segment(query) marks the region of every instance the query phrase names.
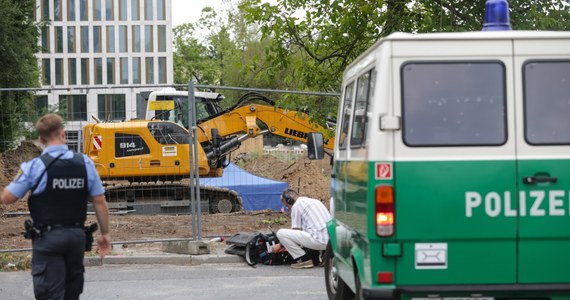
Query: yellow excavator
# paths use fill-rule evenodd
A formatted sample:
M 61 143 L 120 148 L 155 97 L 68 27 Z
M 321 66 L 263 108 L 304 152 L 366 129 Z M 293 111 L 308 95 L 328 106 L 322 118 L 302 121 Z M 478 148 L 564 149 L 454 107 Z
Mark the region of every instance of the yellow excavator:
M 189 212 L 190 206 L 189 174 L 194 166 L 190 160 L 190 141 L 184 99 L 171 100 L 166 96 L 159 99 L 164 102 L 154 106 L 155 116 L 148 120 L 131 120 L 123 122 L 102 122 L 96 118 L 96 123 L 86 125 L 83 129 L 83 152 L 93 160 L 106 188 L 106 196 L 110 208 L 120 210 L 131 210 L 144 213 Z M 239 148 L 243 140 L 268 133 L 307 143 L 307 135 L 312 132 L 331 133 L 330 129 L 310 122 L 306 113 L 276 107 L 274 102 L 259 94 L 251 93 L 241 98 L 236 105 L 224 110 L 217 107 L 198 117 L 196 131 L 198 172 L 200 177 L 221 177 L 229 154 Z M 218 213 L 226 213 L 242 210 L 241 200 L 236 192 L 223 188 L 200 185 L 201 208 L 203 212 Z M 209 101 L 207 97 L 201 97 L 195 107 L 216 106 L 219 99 Z M 330 137 L 323 142 L 326 149 L 333 149 L 334 138 Z

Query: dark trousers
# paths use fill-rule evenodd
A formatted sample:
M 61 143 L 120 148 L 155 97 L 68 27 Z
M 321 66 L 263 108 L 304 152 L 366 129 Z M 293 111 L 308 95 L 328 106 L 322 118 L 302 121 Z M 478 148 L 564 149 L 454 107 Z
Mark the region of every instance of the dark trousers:
M 84 278 L 84 269 L 85 233 L 83 229 L 79 228 L 60 228 L 44 233 L 41 239 L 34 239 L 32 243 L 32 272 L 35 298 L 43 300 L 58 300 L 63 299 L 67 300 L 78 299 L 83 290 Z

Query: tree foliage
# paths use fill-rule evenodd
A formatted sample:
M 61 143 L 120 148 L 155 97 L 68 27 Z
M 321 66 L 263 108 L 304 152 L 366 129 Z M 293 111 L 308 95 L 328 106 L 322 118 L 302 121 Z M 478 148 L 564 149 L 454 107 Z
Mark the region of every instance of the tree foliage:
M 35 87 L 39 85 L 39 74 L 35 54 L 39 49 L 37 45 L 39 33 L 38 27 L 35 23 L 34 14 L 37 5 L 35 0 L 0 0 L 0 88 L 24 88 Z M 29 111 L 34 111 L 34 100 L 32 93 L 20 91 L 0 91 L 0 106 L 3 110 L 0 114 L 0 152 L 10 149 L 15 141 L 23 132 L 22 123 Z

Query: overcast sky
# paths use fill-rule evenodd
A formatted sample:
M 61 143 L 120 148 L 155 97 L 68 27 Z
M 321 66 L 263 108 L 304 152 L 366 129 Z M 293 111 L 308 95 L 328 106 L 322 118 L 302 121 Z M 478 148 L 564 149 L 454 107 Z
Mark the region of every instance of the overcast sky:
M 172 26 L 173 28 L 182 24 L 187 23 L 194 23 L 198 21 L 200 17 L 201 12 L 204 7 L 208 6 L 212 7 L 216 9 L 222 9 L 227 6 L 223 5 L 223 0 L 171 0 L 172 8 Z

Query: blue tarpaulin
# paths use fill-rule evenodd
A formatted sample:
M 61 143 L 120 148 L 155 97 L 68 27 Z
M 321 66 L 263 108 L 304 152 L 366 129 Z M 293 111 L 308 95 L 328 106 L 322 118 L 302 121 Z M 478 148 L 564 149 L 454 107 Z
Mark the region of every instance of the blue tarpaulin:
M 200 185 L 214 186 L 227 188 L 235 191 L 239 194 L 243 201 L 243 208 L 247 211 L 252 211 L 270 209 L 276 211 L 280 211 L 282 207 L 280 196 L 283 190 L 288 188 L 288 183 L 265 178 L 254 175 L 238 167 L 238 166 L 230 162 L 230 165 L 224 169 L 223 176 L 216 178 L 200 178 Z

